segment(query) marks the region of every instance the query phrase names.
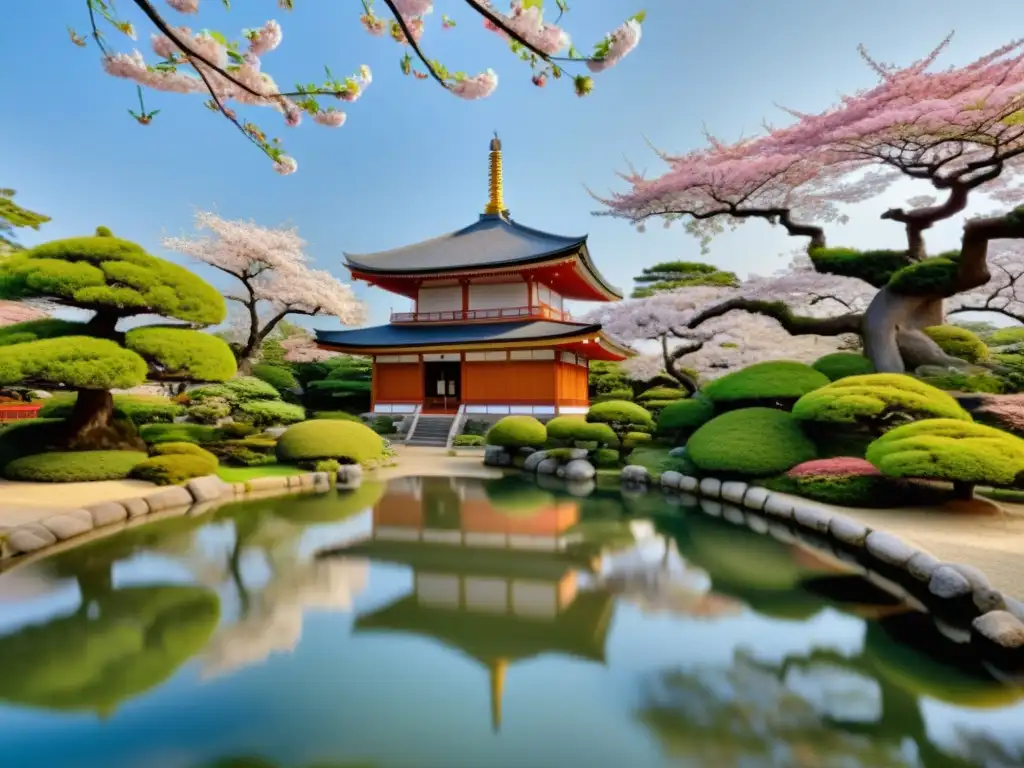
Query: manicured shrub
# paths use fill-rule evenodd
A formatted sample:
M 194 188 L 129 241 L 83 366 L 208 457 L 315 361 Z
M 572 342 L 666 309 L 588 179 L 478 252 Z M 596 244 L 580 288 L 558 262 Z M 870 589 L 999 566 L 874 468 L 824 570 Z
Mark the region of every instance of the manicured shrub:
M 157 485 L 179 485 L 193 478 L 215 474 L 218 467 L 217 458 L 211 455 L 204 456 L 181 454 L 173 454 L 152 457 L 136 465 L 132 470 L 130 476 L 135 479 L 151 482 Z
M 647 433 L 637 432 L 631 432 L 626 434 L 623 446 L 626 451 L 632 451 L 640 445 L 651 441 L 652 439 L 651 435 Z
M 6 479 L 30 482 L 86 482 L 108 480 L 120 480 L 128 477 L 133 468 L 148 457 L 145 453 L 133 451 L 79 451 L 75 452 L 53 451 L 48 453 L 25 456 L 8 463 L 2 471 Z
M 936 375 L 922 376 L 921 381 L 944 391 L 948 391 L 968 393 L 978 393 L 1001 394 L 1006 388 L 1006 380 L 994 375 L 985 373 L 970 374 L 957 371 L 951 371 Z
M 793 415 L 801 420 L 832 423 L 859 424 L 876 427 L 902 420 L 929 418 L 948 418 L 970 421 L 971 417 L 949 394 L 909 376 L 900 374 L 869 374 L 844 378 L 802 397 L 793 408 Z
M 613 401 L 631 401 L 633 397 L 633 393 L 631 389 L 617 389 L 598 395 L 592 398 L 592 404 L 596 404 Z
M 259 466 L 276 463 L 277 459 L 275 453 L 276 441 L 263 439 L 256 437 L 252 437 L 244 439 L 228 440 L 216 443 L 208 444 L 208 448 L 222 463 L 240 466 Z
M 804 462 L 792 468 L 785 473 L 788 477 L 795 478 L 809 476 L 881 476 L 880 471 L 866 459 L 857 457 L 833 457 Z
M 766 477 L 782 473 L 796 465 L 816 457 L 815 446 L 802 430 L 798 421 L 786 412 L 769 408 L 751 408 L 728 412 L 716 417 L 698 429 L 687 442 L 687 456 L 700 470 L 713 474 Z
M 974 485 L 1012 486 L 1024 476 L 1024 440 L 995 428 L 975 423 L 951 419 L 930 419 L 897 427 L 876 440 L 867 450 L 867 459 L 885 475 L 890 477 L 941 480 L 952 482 L 958 495 L 972 496 Z
M 305 410 L 302 406 L 283 402 L 278 400 L 251 400 L 238 404 L 233 412 L 238 420 L 252 424 L 257 427 L 294 424 L 305 419 Z
M 140 428 L 140 435 L 145 442 L 150 445 L 168 442 L 190 442 L 200 444 L 213 442 L 219 439 L 218 428 L 208 425 L 180 423 L 174 424 L 156 424 L 146 425 Z
M 599 448 L 590 456 L 590 460 L 596 468 L 614 468 L 619 465 L 620 455 L 618 451 L 610 448 Z
M 654 420 L 649 411 L 637 404 L 622 400 L 613 400 L 592 405 L 586 415 L 586 421 L 592 423 L 605 424 L 611 429 L 620 445 L 624 445 L 627 434 L 635 432 L 650 432 L 654 426 Z
M 392 417 L 385 415 L 377 415 L 369 423 L 370 428 L 374 430 L 377 434 L 384 435 L 391 435 L 397 432 L 395 421 Z
M 0 428 L 0 470 L 10 462 L 21 457 L 45 452 L 59 444 L 63 436 L 64 425 L 61 419 L 38 419 L 18 421 Z
M 699 393 L 689 398 L 674 402 L 664 407 L 658 415 L 656 433 L 660 435 L 672 436 L 677 442 L 681 442 L 684 436 L 711 420 L 714 415 L 714 402 L 709 398 Z
M 685 397 L 687 394 L 678 388 L 659 386 L 645 391 L 635 398 L 637 401 L 649 408 L 651 402 L 669 402 L 679 400 Z
M 462 434 L 467 435 L 472 435 L 485 436 L 488 430 L 488 425 L 486 421 L 469 419 L 464 422 L 462 430 Z
M 185 377 L 194 381 L 223 381 L 236 374 L 236 362 L 230 347 L 221 339 L 211 334 L 199 333 L 191 329 L 176 327 L 146 326 L 128 330 L 125 336 L 125 347 L 150 360 L 157 360 L 163 372 L 169 376 Z
M 813 368 L 823 374 L 832 382 L 849 376 L 873 373 L 874 367 L 868 358 L 860 354 L 849 352 L 837 352 L 823 356 L 812 364 Z
M 566 415 L 557 417 L 546 424 L 548 437 L 560 444 L 594 443 L 598 446 L 606 446 L 611 447 L 618 446 L 618 439 L 608 424 L 586 422 L 584 415 Z
M 297 380 L 290 370 L 286 367 L 263 363 L 252 366 L 252 376 L 268 384 L 278 392 L 298 388 L 299 384 Z
M 1000 328 L 989 335 L 987 341 L 989 347 L 999 347 L 1008 346 L 1014 344 L 1024 343 L 1024 327 L 1019 327 Z
M 190 401 L 194 403 L 213 398 L 221 398 L 234 405 L 254 400 L 280 400 L 280 394 L 273 386 L 255 377 L 239 377 L 222 383 L 200 387 L 191 390 L 187 393 Z
M 193 421 L 204 424 L 215 424 L 220 420 L 228 417 L 231 413 L 231 405 L 226 399 L 219 397 L 210 397 L 189 406 L 186 410 L 187 416 Z
M 178 455 L 185 455 L 198 456 L 213 461 L 217 461 L 216 455 L 211 452 L 200 447 L 197 444 L 188 442 L 170 442 L 155 445 L 151 447 L 150 452 L 151 456 Z
M 769 489 L 799 496 L 819 502 L 841 506 L 860 508 L 887 508 L 896 507 L 911 501 L 909 490 L 894 481 L 879 475 L 827 475 L 821 476 L 807 475 L 796 477 L 784 475 L 766 480 L 764 484 Z
M 219 425 L 216 431 L 217 438 L 223 440 L 240 439 L 255 434 L 256 429 L 253 425 L 237 422 L 227 422 Z
M 137 426 L 156 423 L 170 423 L 184 412 L 183 408 L 166 397 L 142 395 L 114 395 L 114 417 L 129 420 Z M 58 395 L 47 400 L 39 412 L 40 418 L 54 418 L 65 419 L 70 416 L 77 399 L 77 395 Z
M 988 347 L 978 336 L 967 329 L 952 325 L 942 325 L 925 328 L 924 333 L 930 338 L 948 355 L 973 363 L 979 363 L 988 359 L 990 353 Z
M 316 411 L 313 417 L 316 419 L 328 419 L 350 421 L 359 423 L 363 423 L 363 420 L 357 415 L 343 411 Z
M 384 454 L 384 443 L 381 437 L 365 425 L 353 422 L 333 420 L 310 420 L 290 426 L 278 439 L 275 450 L 278 460 L 285 463 L 324 459 L 335 459 L 347 464 L 368 462 L 381 459 Z
M 802 396 L 829 384 L 828 377 L 806 364 L 788 361 L 771 361 L 755 364 L 710 382 L 702 389 L 702 393 L 713 401 L 718 408 L 734 408 L 754 405 L 788 409 Z
M 460 447 L 473 447 L 485 445 L 485 438 L 481 435 L 471 435 L 464 434 L 454 437 L 453 445 Z
M 547 432 L 545 427 L 540 421 L 530 416 L 520 415 L 502 417 L 486 434 L 486 444 L 508 448 L 537 447 L 543 446 L 547 438 Z

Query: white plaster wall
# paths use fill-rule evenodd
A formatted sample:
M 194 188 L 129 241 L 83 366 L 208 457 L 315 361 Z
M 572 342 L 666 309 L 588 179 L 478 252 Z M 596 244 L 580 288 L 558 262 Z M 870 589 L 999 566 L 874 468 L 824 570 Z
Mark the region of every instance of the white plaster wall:
M 519 282 L 475 285 L 471 284 L 469 290 L 469 309 L 491 309 L 521 307 L 526 307 L 529 303 L 527 284 L 521 281 Z
M 462 311 L 462 288 L 459 284 L 454 286 L 434 287 L 421 288 L 419 292 L 417 309 L 418 313 L 450 311 Z
M 548 285 L 538 284 L 536 290 L 538 303 L 545 304 L 559 310 L 563 310 L 563 300 L 562 296 L 547 286 Z

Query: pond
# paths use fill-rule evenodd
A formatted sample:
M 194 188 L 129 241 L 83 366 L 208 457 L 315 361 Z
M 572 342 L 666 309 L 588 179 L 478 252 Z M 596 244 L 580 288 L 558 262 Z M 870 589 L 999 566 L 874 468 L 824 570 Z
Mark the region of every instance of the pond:
M 404 768 L 746 766 L 1011 766 L 1024 764 L 1024 688 L 998 682 L 967 649 L 942 636 L 929 616 L 902 603 L 832 557 L 743 528 L 660 496 L 600 490 L 584 498 L 521 479 L 408 478 L 348 491 L 238 503 L 211 512 L 154 522 L 0 574 L 0 755 L 5 765 L 75 768 Z

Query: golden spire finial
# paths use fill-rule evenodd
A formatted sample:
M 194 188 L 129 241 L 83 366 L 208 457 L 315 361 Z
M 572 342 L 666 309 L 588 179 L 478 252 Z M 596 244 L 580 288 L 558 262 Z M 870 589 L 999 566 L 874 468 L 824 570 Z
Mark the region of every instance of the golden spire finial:
M 502 719 L 502 704 L 505 676 L 508 663 L 506 659 L 497 659 L 489 664 L 491 708 L 492 729 L 496 732 L 500 730 Z
M 501 214 L 506 210 L 503 198 L 502 169 L 501 142 L 496 131 L 490 145 L 489 200 L 484 212 L 490 215 Z

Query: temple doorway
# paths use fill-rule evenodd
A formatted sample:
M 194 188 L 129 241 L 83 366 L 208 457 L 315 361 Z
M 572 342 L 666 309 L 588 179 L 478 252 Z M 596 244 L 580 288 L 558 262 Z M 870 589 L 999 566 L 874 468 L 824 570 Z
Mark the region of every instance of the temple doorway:
M 461 392 L 461 362 L 449 362 L 431 361 L 424 364 L 425 389 L 424 398 L 424 412 L 456 412 L 460 404 Z

